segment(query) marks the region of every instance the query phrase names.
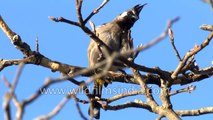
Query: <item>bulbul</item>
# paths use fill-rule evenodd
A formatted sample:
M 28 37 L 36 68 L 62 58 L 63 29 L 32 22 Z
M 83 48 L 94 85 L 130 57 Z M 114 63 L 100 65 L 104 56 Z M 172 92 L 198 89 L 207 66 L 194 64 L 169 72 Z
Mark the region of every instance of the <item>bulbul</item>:
M 129 40 L 129 35 L 131 27 L 133 27 L 134 23 L 139 19 L 139 15 L 141 11 L 146 4 L 141 5 L 140 4 L 136 5 L 132 8 L 124 12 L 118 16 L 112 21 L 108 23 L 106 23 L 96 28 L 95 29 L 95 34 L 114 52 L 119 52 L 121 53 L 129 50 L 133 48 L 133 42 L 130 38 Z M 89 66 L 92 67 L 96 65 L 98 63 L 106 58 L 106 51 L 102 48 L 93 40 L 91 40 L 88 49 L 88 56 Z M 94 100 L 90 103 L 89 111 L 89 115 L 93 118 L 99 119 L 100 117 L 100 112 L 101 104 Z M 101 98 L 102 86 L 102 82 L 99 81 L 101 80 L 94 80 L 93 96 L 94 98 L 96 97 Z M 120 64 L 113 63 L 109 70 L 114 71 L 116 71 L 124 67 L 124 63 L 118 63 Z M 130 54 L 124 57 L 128 58 L 127 59 L 132 57 L 132 54 Z

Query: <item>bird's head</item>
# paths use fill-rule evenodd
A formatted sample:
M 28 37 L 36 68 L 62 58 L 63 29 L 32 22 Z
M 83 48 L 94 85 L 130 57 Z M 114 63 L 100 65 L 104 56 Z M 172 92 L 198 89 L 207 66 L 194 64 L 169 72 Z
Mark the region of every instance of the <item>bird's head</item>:
M 141 11 L 146 4 L 141 5 L 139 4 L 137 5 L 136 5 L 132 8 L 124 12 L 117 17 L 116 18 L 115 20 L 121 25 L 123 26 L 121 27 L 125 27 L 129 29 L 130 29 L 139 18 L 139 15 Z

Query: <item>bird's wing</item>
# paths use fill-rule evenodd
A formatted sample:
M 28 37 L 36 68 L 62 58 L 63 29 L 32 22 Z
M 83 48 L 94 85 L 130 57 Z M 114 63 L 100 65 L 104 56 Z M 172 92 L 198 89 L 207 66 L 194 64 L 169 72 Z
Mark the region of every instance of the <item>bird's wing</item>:
M 102 25 L 96 29 L 97 35 L 104 43 L 112 49 L 112 51 L 119 51 L 121 47 L 121 31 L 119 27 L 118 28 L 117 24 L 113 24 L 113 23 L 114 22 Z
M 101 40 L 110 48 L 111 48 L 112 51 L 119 51 L 120 49 L 121 42 L 120 39 L 121 38 L 120 35 L 119 31 L 118 31 L 116 26 L 110 23 L 106 24 L 100 26 L 96 28 L 96 34 L 99 38 Z M 93 40 L 92 39 L 88 48 L 89 60 L 90 67 L 91 66 L 92 66 L 99 62 L 97 59 L 97 58 L 100 57 L 100 54 L 106 55 L 103 57 L 106 57 L 107 53 L 106 54 L 106 50 L 104 50 L 104 48 L 99 47 L 98 49 L 98 44 Z

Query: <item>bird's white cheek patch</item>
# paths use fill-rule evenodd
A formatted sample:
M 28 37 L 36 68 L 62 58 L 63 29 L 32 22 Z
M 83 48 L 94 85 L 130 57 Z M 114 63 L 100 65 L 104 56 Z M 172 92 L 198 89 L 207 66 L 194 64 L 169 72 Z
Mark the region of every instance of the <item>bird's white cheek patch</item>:
M 127 12 L 125 12 L 121 14 L 121 17 L 127 16 Z

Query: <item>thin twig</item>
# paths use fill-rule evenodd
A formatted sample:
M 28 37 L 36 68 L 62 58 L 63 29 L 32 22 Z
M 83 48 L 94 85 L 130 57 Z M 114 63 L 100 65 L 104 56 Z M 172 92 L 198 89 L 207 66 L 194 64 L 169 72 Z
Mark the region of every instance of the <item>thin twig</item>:
M 22 71 L 23 71 L 23 66 L 24 68 L 25 63 L 21 63 L 19 66 L 18 70 L 15 77 L 12 85 L 10 89 L 11 89 L 10 93 L 11 93 L 13 100 L 13 101 L 15 105 L 17 110 L 16 113 L 16 120 L 21 120 L 23 117 L 24 111 L 23 104 L 21 104 L 21 101 L 20 103 L 16 97 L 15 92 L 14 94 L 15 90 L 15 89 L 17 85 L 19 79 Z
M 182 68 L 181 73 L 185 73 L 186 71 L 191 70 L 192 72 L 192 69 L 194 73 L 194 69 L 198 68 L 197 67 L 197 65 L 195 65 L 195 62 L 194 57 L 196 56 L 191 56 L 185 66 Z
M 61 110 L 70 99 L 67 95 L 66 97 L 63 98 L 60 102 L 49 114 L 45 115 L 35 118 L 35 120 L 47 120 L 52 118 L 60 112 Z
M 69 98 L 73 98 L 75 101 L 76 106 L 81 117 L 85 120 L 87 120 L 87 119 L 83 114 L 81 110 L 78 102 L 87 103 L 88 103 L 88 101 L 84 101 L 79 99 L 80 98 L 77 98 L 75 94 L 77 94 L 81 88 L 81 86 L 78 88 L 73 92 L 66 95 L 67 96 L 63 98 L 60 102 L 51 112 L 46 115 L 41 116 L 36 118 L 35 120 L 44 120 L 52 118 L 58 114 L 69 100 L 71 99 Z
M 196 89 L 196 86 L 190 85 L 187 87 L 179 90 L 173 91 L 175 92 L 170 92 L 169 95 L 171 96 L 175 95 L 179 93 L 187 92 L 190 93 Z
M 18 68 L 16 75 L 13 81 L 12 85 L 10 89 L 10 93 L 13 94 L 17 85 L 19 79 L 24 66 L 24 63 L 21 63 Z
M 36 39 L 36 52 L 39 52 L 39 41 L 37 36 Z
M 23 59 L 19 59 L 9 60 L 0 59 L 0 71 L 4 69 L 6 67 L 14 65 L 20 65 L 22 63 L 29 64 L 29 63 L 32 57 L 33 59 L 33 56 L 32 56 L 30 56 Z
M 83 120 L 88 120 L 84 115 L 82 111 L 78 102 L 78 100 L 76 96 L 77 95 L 71 94 L 73 95 L 71 95 L 73 99 L 74 97 L 76 107 L 80 116 Z
M 6 87 L 10 88 L 11 86 L 11 85 L 8 80 L 7 80 L 5 76 L 2 76 L 2 80 Z
M 209 31 L 213 31 L 213 26 L 212 25 L 204 24 L 200 26 L 200 29 Z
M 55 22 L 62 22 L 76 26 L 80 27 L 78 26 L 80 26 L 78 22 L 76 22 L 63 18 L 64 17 L 55 18 L 51 16 L 48 16 L 49 19 Z
M 197 47 L 193 48 L 194 49 L 186 53 L 186 55 L 184 57 L 180 63 L 179 61 L 179 64 L 171 76 L 172 79 L 175 79 L 182 69 L 186 64 L 186 63 L 190 57 L 196 54 L 206 47 L 207 45 L 208 47 L 208 45 L 212 39 L 213 37 L 213 32 L 211 32 L 207 38 L 203 42 L 200 46 L 195 46 Z
M 105 101 L 109 104 L 110 103 L 118 100 L 126 97 L 133 96 L 141 94 L 145 93 L 144 92 L 142 89 L 140 90 L 130 92 L 122 93 L 123 94 L 118 94 L 110 98 L 105 99 L 107 98 L 101 98 L 102 101 Z
M 17 120 L 21 120 L 23 115 L 22 106 L 20 106 L 15 94 L 15 89 L 18 83 L 19 78 L 21 73 L 24 66 L 24 63 L 21 63 L 18 68 L 17 72 L 12 84 L 9 83 L 6 79 L 7 78 L 3 78 L 3 80 L 6 86 L 7 85 L 9 87 L 9 91 L 4 95 L 3 107 L 5 111 L 5 118 L 6 120 L 10 120 L 11 119 L 10 102 L 13 97 L 13 99 L 17 110 L 16 113 L 16 118 Z
M 65 80 L 56 80 L 49 79 L 45 80 L 45 83 L 32 95 L 28 98 L 24 100 L 23 99 L 23 103 L 26 107 L 26 105 L 33 102 L 39 97 L 42 95 L 42 91 L 50 86 L 50 85 L 61 82 L 65 82 Z
M 96 14 L 98 13 L 100 9 L 104 7 L 109 1 L 110 0 L 103 0 L 102 4 L 97 8 L 90 13 L 90 14 L 83 22 L 84 25 Z
M 198 81 L 205 80 L 207 78 L 209 78 L 213 76 L 213 66 L 211 66 L 200 70 L 196 73 L 192 72 L 185 74 L 181 76 L 179 76 L 174 80 L 172 84 L 177 84 L 184 85 L 189 84 L 195 82 L 200 82 Z
M 82 26 L 84 25 L 81 11 L 83 0 L 76 0 L 76 11 L 78 19 L 79 25 Z
M 3 97 L 3 104 L 2 104 L 4 111 L 4 116 L 5 120 L 11 120 L 12 116 L 11 118 L 11 108 L 10 103 L 11 95 L 8 91 Z
M 137 108 L 143 108 L 151 112 L 153 112 L 151 106 L 144 102 L 137 103 L 135 102 L 129 102 L 127 103 L 126 103 L 118 105 L 113 106 L 107 105 L 105 109 L 108 110 L 121 110 L 127 108 L 132 108 L 130 107 Z
M 182 60 L 178 51 L 174 43 L 174 37 L 173 32 L 171 28 L 169 28 L 168 31 L 171 42 L 174 52 L 175 50 L 175 55 L 176 55 L 179 61 L 183 61 Z

